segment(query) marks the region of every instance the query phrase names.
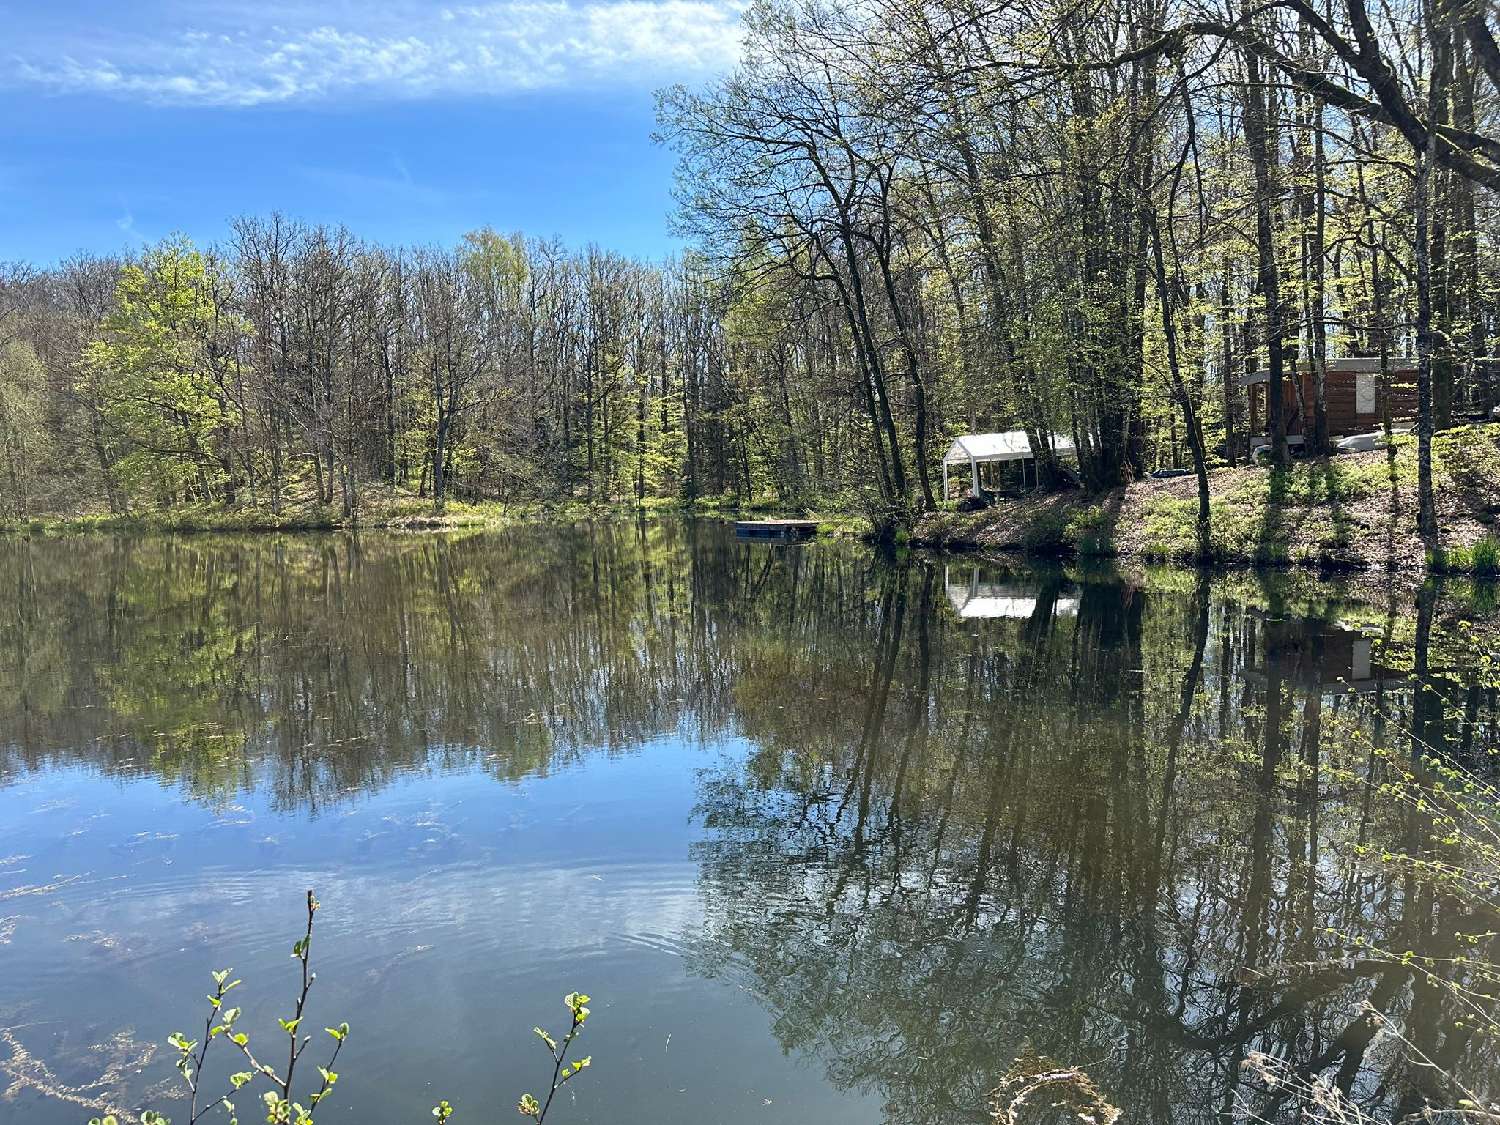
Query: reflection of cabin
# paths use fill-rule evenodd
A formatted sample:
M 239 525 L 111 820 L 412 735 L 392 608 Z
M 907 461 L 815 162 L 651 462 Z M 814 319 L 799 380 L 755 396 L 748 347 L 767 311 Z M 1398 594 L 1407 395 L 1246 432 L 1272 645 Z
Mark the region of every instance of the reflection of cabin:
M 1358 630 L 1324 622 L 1275 618 L 1251 611 L 1261 622 L 1261 663 L 1244 667 L 1243 676 L 1254 685 L 1264 687 L 1271 679 L 1314 687 L 1326 694 L 1351 694 L 1371 692 L 1383 686 L 1398 688 L 1406 686 L 1408 676 L 1372 663 L 1373 640 Z
M 1019 494 L 1037 485 L 1037 470 L 1035 457 L 1025 430 L 1016 430 L 999 433 L 965 435 L 955 439 L 943 459 L 944 499 L 950 498 L 950 469 L 955 468 L 969 473 L 969 494 L 973 496 Z M 1053 434 L 1052 445 L 1060 461 L 1076 457 L 1072 440 Z
M 1035 615 L 1040 600 L 1038 586 L 1034 583 L 981 581 L 981 567 L 974 566 L 966 568 L 945 567 L 945 586 L 947 595 L 957 615 L 962 619 L 1006 618 L 1014 619 L 1028 619 Z M 1079 604 L 1078 597 L 1058 596 L 1052 600 L 1052 617 L 1076 616 Z
M 1416 362 L 1408 357 L 1390 359 L 1389 386 L 1383 389 L 1379 357 L 1355 357 L 1327 361 L 1324 383 L 1328 432 L 1331 439 L 1371 432 L 1382 426 L 1387 398 L 1393 421 L 1410 420 L 1416 413 Z M 1304 434 L 1311 431 L 1316 399 L 1315 373 L 1309 364 L 1301 364 L 1294 379 L 1289 371 L 1282 384 L 1283 411 L 1290 445 L 1301 445 Z M 1247 388 L 1249 401 L 1249 432 L 1253 435 L 1269 435 L 1268 403 L 1269 375 L 1263 371 L 1244 377 L 1240 383 Z

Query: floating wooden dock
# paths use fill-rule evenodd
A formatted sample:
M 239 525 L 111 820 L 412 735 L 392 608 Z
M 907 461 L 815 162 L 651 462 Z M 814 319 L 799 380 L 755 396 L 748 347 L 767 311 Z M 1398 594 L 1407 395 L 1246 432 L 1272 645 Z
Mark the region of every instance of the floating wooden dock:
M 819 521 L 803 519 L 769 519 L 759 520 L 735 521 L 735 536 L 742 538 L 786 540 L 799 540 L 809 538 L 816 534 Z

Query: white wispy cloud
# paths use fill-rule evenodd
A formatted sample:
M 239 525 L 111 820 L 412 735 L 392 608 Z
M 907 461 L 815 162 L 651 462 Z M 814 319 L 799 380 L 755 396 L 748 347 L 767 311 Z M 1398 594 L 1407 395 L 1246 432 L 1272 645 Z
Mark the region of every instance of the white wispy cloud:
M 93 93 L 163 104 L 249 106 L 361 96 L 416 98 L 444 95 L 497 94 L 569 85 L 646 84 L 705 76 L 731 67 L 738 56 L 741 4 L 736 0 L 602 0 L 577 4 L 558 0 L 504 0 L 436 10 L 370 5 L 367 11 L 310 5 L 305 9 L 216 6 L 212 25 L 164 26 L 113 35 L 104 28 L 13 41 L 0 57 L 0 82 L 66 93 Z
M 148 246 L 150 241 L 136 226 L 135 214 L 128 207 L 124 207 L 122 200 L 122 213 L 115 221 L 115 226 L 130 242 Z

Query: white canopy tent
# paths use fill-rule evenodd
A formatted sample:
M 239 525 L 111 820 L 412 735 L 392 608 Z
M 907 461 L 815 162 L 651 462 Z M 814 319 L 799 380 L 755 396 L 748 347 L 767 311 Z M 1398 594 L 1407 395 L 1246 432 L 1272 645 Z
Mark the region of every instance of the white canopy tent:
M 1003 432 L 959 436 L 950 446 L 943 459 L 944 499 L 949 498 L 949 469 L 953 466 L 967 466 L 970 472 L 973 495 L 981 494 L 980 465 L 1021 461 L 1023 488 L 1026 480 L 1026 462 L 1032 462 L 1031 477 L 1033 485 L 1036 479 L 1035 458 L 1027 434 L 1023 429 Z M 1054 434 L 1052 438 L 1053 447 L 1058 456 L 1075 454 L 1075 447 L 1070 439 Z

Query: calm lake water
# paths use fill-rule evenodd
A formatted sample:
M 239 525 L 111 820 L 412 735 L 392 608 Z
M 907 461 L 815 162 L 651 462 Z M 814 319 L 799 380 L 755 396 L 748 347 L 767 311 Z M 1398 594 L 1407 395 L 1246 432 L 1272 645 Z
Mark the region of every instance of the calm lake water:
M 1132 1121 L 1209 1121 L 1234 1105 L 1246 1053 L 1262 1049 L 1316 1062 L 1368 1101 L 1392 1108 L 1409 1096 L 1388 1050 L 1368 1045 L 1353 1010 L 1366 997 L 1407 1018 L 1426 1049 L 1480 1076 L 1493 1061 L 1403 976 L 1378 973 L 1291 993 L 1255 985 L 1248 967 L 1334 956 L 1356 934 L 1397 949 L 1441 950 L 1444 904 L 1355 855 L 1405 838 L 1412 824 L 1379 796 L 1380 767 L 1348 732 L 1386 743 L 1415 722 L 1435 722 L 1476 761 L 1496 746 L 1495 695 L 1456 676 L 1436 705 L 1409 690 L 1417 611 L 1407 602 L 1376 611 L 1327 602 L 1317 620 L 1299 618 L 1258 582 L 1178 575 L 1144 585 L 940 559 L 889 560 L 855 546 L 739 544 L 719 523 L 619 525 L 459 537 L 0 541 L 0 1121 L 77 1125 L 105 1105 L 157 1105 L 176 1119 L 167 1033 L 201 1033 L 210 969 L 233 966 L 251 1031 L 289 1013 L 305 888 L 321 897 L 309 1024 L 354 1026 L 320 1122 L 418 1122 L 444 1096 L 471 1122 L 515 1120 L 515 1098 L 544 1085 L 550 1064 L 531 1027 L 566 1028 L 562 995 L 579 988 L 595 998 L 582 1046 L 595 1060 L 549 1122 L 983 1122 L 987 1094 L 1025 1047 L 1086 1069 Z

